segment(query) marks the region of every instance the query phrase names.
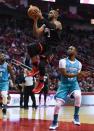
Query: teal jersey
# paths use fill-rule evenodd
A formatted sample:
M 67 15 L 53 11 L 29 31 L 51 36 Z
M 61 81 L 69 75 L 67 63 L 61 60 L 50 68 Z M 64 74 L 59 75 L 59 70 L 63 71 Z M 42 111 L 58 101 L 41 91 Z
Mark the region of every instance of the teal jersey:
M 61 76 L 61 82 L 59 83 L 57 92 L 55 96 L 55 99 L 58 99 L 56 98 L 66 101 L 67 97 L 68 94 L 72 94 L 75 90 L 79 90 L 80 92 L 80 88 L 77 80 L 77 77 L 69 78 L 62 75 Z M 63 68 L 67 70 L 65 71 L 70 74 L 76 74 L 81 71 L 82 65 L 76 58 L 75 61 L 71 61 L 67 58 L 63 59 L 61 59 L 59 63 L 59 68 Z
M 65 66 L 66 70 L 66 72 L 70 74 L 77 74 L 81 69 L 81 64 L 76 58 L 74 62 L 71 62 L 67 57 L 65 60 L 66 64 L 66 68 Z M 77 82 L 77 77 L 69 78 L 62 75 L 61 76 L 61 83 L 71 83 L 71 84 L 75 82 Z
M 0 83 L 7 82 L 8 80 L 9 75 L 8 71 L 7 67 L 8 69 L 8 63 L 6 62 L 3 63 L 5 64 L 0 65 Z

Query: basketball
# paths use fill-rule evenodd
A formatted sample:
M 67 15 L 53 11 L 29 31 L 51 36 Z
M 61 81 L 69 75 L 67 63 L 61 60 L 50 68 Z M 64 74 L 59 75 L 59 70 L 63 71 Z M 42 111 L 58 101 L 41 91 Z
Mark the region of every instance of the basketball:
M 31 5 L 28 10 L 28 16 L 33 19 L 38 18 L 39 18 L 39 15 L 40 11 L 38 7 L 34 6 Z

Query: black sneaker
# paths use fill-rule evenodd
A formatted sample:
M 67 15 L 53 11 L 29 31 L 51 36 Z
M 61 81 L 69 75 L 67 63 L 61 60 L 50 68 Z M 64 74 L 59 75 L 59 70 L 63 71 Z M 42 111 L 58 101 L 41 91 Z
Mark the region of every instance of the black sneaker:
M 27 110 L 28 110 L 29 107 L 28 106 L 24 106 L 24 109 Z
M 36 105 L 32 105 L 32 108 L 37 109 L 37 106 Z
M 24 108 L 24 106 L 22 105 L 20 105 L 20 108 Z

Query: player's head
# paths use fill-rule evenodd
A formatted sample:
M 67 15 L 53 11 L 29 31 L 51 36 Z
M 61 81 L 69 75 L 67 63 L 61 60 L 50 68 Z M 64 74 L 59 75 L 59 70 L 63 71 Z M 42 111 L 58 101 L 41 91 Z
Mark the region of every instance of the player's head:
M 72 46 L 70 46 L 67 51 L 68 56 L 74 56 L 72 55 L 76 56 L 77 55 L 77 51 L 76 47 Z
M 5 61 L 5 57 L 4 53 L 0 52 L 0 63 L 4 62 Z
M 48 18 L 51 19 L 57 19 L 59 16 L 59 9 L 55 10 L 50 10 L 49 15 L 48 13 Z

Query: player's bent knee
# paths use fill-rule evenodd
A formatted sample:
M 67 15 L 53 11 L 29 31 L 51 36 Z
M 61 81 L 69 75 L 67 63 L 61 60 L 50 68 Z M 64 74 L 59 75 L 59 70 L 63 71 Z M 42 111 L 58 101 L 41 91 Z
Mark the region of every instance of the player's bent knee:
M 55 114 L 58 114 L 59 112 L 60 107 L 64 104 L 63 101 L 56 99 L 56 103 L 55 110 Z
M 64 105 L 64 101 L 62 100 L 56 99 L 56 106 L 58 107 L 62 107 L 60 106 Z
M 75 106 L 79 106 L 80 108 L 81 102 L 81 91 L 75 91 L 74 94 L 75 102 Z

